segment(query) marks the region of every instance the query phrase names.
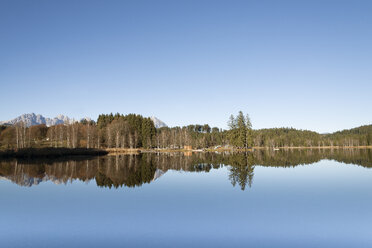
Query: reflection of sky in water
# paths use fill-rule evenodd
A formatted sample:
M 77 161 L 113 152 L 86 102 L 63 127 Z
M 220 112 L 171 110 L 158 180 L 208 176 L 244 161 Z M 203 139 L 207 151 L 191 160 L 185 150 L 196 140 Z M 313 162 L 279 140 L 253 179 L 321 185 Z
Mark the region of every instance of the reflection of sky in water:
M 45 182 L 35 187 L 21 187 L 8 181 L 0 180 L 0 236 L 3 247 L 79 247 L 83 246 L 98 247 L 148 246 L 153 247 L 205 246 L 226 247 L 230 246 L 253 247 L 372 247 L 372 170 L 357 166 L 325 160 L 314 164 L 289 168 L 255 167 L 252 187 L 242 191 L 237 184 L 234 188 L 228 178 L 228 168 L 213 169 L 208 173 L 183 172 L 170 170 L 157 180 L 141 187 L 112 189 L 97 187 L 94 180 L 88 183 L 76 181 L 66 186 Z

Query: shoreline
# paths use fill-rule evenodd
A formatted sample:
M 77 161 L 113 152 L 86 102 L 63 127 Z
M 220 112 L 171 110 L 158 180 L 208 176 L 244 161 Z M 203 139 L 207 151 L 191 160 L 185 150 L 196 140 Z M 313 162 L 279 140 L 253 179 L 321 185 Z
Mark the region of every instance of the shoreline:
M 219 152 L 251 152 L 255 150 L 266 150 L 270 151 L 291 150 L 337 150 L 344 149 L 342 150 L 363 149 L 372 149 L 372 146 L 325 146 L 321 147 L 317 146 L 313 146 L 309 147 L 254 147 L 245 149 L 243 148 L 221 148 L 213 149 L 215 148 L 193 149 L 150 149 L 138 148 L 134 149 L 128 148 L 108 148 L 104 149 L 88 148 L 50 148 L 52 147 L 44 148 L 28 148 L 18 149 L 0 150 L 0 159 L 15 158 L 58 158 L 62 157 L 85 156 L 96 156 L 125 154 L 132 155 L 147 153 L 183 153 L 187 154 L 196 153 Z
M 216 149 L 212 148 L 196 149 L 156 149 L 158 148 L 153 149 L 135 148 L 137 149 L 131 148 L 108 148 L 104 149 L 108 152 L 108 155 L 123 154 L 130 154 L 151 153 L 174 153 L 179 152 L 186 153 L 209 152 L 247 152 L 255 150 L 269 150 L 273 151 L 282 150 L 300 150 L 311 149 L 309 150 L 317 149 L 321 150 L 322 149 L 372 149 L 372 146 L 320 146 L 322 147 L 316 146 L 312 146 L 310 147 L 255 147 L 244 149 L 246 148 L 220 148 Z

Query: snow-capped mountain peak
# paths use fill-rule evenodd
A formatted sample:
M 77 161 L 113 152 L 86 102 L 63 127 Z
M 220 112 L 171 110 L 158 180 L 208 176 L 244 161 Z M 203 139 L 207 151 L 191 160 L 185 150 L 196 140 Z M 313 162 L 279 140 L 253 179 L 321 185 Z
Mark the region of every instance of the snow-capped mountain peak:
M 11 120 L 6 121 L 2 121 L 1 120 L 0 125 L 8 124 L 9 125 L 13 125 L 22 122 L 26 124 L 26 126 L 30 126 L 44 124 L 49 127 L 50 126 L 62 124 L 71 123 L 75 121 L 75 120 L 61 114 L 53 118 L 47 118 L 39 114 L 31 113 L 29 114 L 24 114 L 17 117 Z M 153 121 L 156 128 L 167 127 L 167 126 L 164 122 L 153 116 L 151 119 Z M 91 118 L 87 117 L 80 119 L 80 121 L 83 120 L 91 121 Z
M 153 116 L 149 118 L 153 121 L 156 128 L 167 127 L 167 125 L 162 121 L 154 116 Z
M 71 120 L 67 117 L 63 115 L 58 115 L 57 117 L 53 118 L 46 118 L 39 114 L 36 115 L 35 113 L 31 113 L 29 114 L 24 114 L 13 119 L 8 121 L 4 121 L 0 122 L 0 124 L 8 124 L 13 125 L 21 122 L 25 123 L 27 127 L 35 125 L 44 124 L 47 126 L 51 126 L 54 125 L 63 124 Z

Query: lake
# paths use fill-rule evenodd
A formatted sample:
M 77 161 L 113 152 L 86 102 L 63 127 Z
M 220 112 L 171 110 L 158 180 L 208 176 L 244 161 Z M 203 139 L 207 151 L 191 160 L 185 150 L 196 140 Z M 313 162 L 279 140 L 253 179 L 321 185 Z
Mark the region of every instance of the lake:
M 257 151 L 245 154 L 183 153 L 127 155 L 51 160 L 14 160 L 0 161 L 0 233 L 1 247 L 372 247 L 372 150 L 365 149 L 331 150 L 313 150 L 272 151 L 268 150 Z

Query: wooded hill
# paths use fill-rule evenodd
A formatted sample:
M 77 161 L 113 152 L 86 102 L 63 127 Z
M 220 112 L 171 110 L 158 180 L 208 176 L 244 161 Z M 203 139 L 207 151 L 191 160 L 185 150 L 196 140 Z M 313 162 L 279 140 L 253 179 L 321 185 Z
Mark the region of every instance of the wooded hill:
M 299 147 L 322 146 L 372 146 L 372 125 L 371 125 L 354 128 L 349 130 L 344 130 L 329 134 L 320 134 L 316 132 L 304 130 L 299 130 L 292 128 L 277 128 L 254 130 L 253 132 L 254 146 L 263 147 L 267 146 L 274 147 Z
M 70 123 L 57 125 L 48 127 L 44 125 L 37 125 L 29 127 L 22 123 L 12 125 L 0 126 L 0 148 L 5 149 L 10 149 L 34 147 L 101 148 L 140 148 L 151 149 L 155 148 L 166 149 L 182 149 L 191 147 L 194 149 L 209 148 L 218 146 L 243 148 L 258 147 L 303 147 L 346 146 L 372 146 L 372 125 L 358 127 L 329 134 L 320 134 L 316 132 L 291 128 L 252 129 L 249 116 L 239 112 L 236 118 L 232 115 L 228 121 L 229 130 L 223 130 L 216 127 L 211 127 L 207 124 L 201 125 L 197 124 L 180 127 L 164 127 L 156 129 L 152 120 L 136 114 L 123 115 L 119 114 L 103 114 L 98 117 L 97 122 L 84 120 Z

